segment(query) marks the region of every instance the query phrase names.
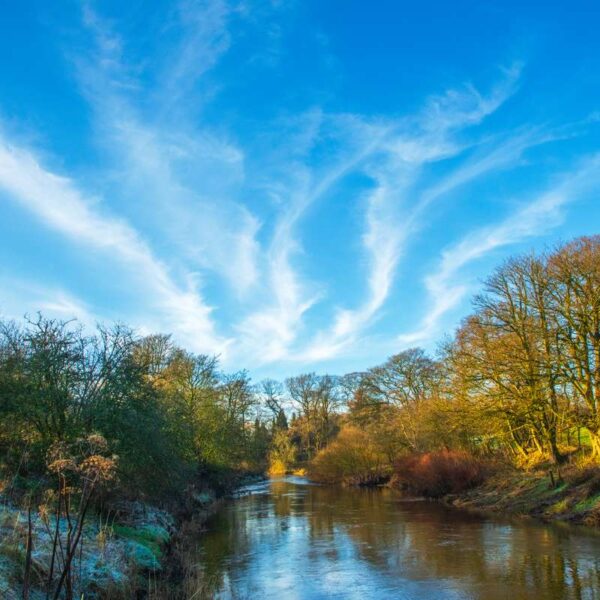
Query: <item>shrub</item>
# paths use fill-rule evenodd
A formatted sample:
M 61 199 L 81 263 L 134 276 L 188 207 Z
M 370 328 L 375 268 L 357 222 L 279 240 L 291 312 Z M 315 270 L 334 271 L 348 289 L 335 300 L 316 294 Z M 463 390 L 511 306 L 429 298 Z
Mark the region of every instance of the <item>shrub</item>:
M 354 427 L 345 427 L 328 447 L 319 452 L 310 464 L 308 474 L 312 479 L 325 483 L 340 483 L 348 485 L 371 485 L 379 483 L 388 479 L 391 470 L 384 454 L 376 442 L 366 433 Z
M 459 493 L 483 483 L 487 470 L 487 465 L 466 452 L 458 451 L 440 451 L 406 456 L 397 460 L 394 465 L 394 475 L 392 481 L 394 487 L 416 494 L 435 498 L 452 493 Z
M 268 458 L 269 464 L 268 473 L 271 475 L 283 475 L 292 467 L 296 459 L 296 453 L 294 445 L 292 443 L 286 430 L 281 429 L 276 431 L 273 437 L 272 443 Z

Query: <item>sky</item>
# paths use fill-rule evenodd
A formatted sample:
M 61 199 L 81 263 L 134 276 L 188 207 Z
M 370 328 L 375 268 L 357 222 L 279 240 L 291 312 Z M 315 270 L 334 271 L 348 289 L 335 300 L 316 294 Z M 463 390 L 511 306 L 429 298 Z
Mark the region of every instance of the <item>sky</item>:
M 471 300 L 489 274 L 509 256 L 548 249 L 575 236 L 600 234 L 600 4 L 590 2 L 337 0 L 209 0 L 102 2 L 0 1 L 0 317 L 15 320 L 39 311 L 56 319 L 78 318 L 86 327 L 120 320 L 143 334 L 162 331 L 192 352 L 217 354 L 226 370 L 248 369 L 254 377 L 282 377 L 305 371 L 341 373 L 365 369 L 404 349 L 420 345 L 432 352 L 472 309 Z

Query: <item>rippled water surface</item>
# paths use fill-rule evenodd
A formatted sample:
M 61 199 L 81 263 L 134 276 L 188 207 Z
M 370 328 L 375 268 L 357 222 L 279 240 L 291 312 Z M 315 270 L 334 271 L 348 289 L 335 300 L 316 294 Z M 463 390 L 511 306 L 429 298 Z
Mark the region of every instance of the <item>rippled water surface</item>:
M 388 489 L 344 489 L 313 485 L 303 479 L 288 477 L 248 487 L 236 498 L 228 501 L 208 524 L 208 532 L 201 538 L 197 557 L 210 590 L 202 597 L 253 599 L 297 599 L 354 598 L 362 600 L 379 599 L 508 599 L 579 598 L 600 599 L 600 536 L 568 528 L 553 527 L 527 522 L 491 519 L 427 502 L 404 501 Z

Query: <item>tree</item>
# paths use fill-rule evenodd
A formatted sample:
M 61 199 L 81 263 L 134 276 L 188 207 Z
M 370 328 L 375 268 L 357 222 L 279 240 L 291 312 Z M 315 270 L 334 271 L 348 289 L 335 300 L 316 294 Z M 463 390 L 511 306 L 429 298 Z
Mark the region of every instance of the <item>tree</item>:
M 259 392 L 262 396 L 266 407 L 271 412 L 274 419 L 276 419 L 282 410 L 282 406 L 284 390 L 284 386 L 278 381 L 271 379 L 265 379 L 259 383 Z
M 299 430 L 308 457 L 312 457 L 314 453 L 322 448 L 333 434 L 335 429 L 333 418 L 336 410 L 342 402 L 339 392 L 338 378 L 327 375 L 319 376 L 314 373 L 308 373 L 286 379 L 286 386 L 291 399 L 298 409 L 299 415 L 296 421 L 295 425 Z
M 592 447 L 595 456 L 600 456 L 600 262 L 600 236 L 580 238 L 558 249 L 549 259 L 548 269 L 551 279 L 549 286 L 550 303 L 549 313 L 554 320 L 559 351 L 554 358 L 554 364 L 574 397 L 578 419 L 590 432 Z

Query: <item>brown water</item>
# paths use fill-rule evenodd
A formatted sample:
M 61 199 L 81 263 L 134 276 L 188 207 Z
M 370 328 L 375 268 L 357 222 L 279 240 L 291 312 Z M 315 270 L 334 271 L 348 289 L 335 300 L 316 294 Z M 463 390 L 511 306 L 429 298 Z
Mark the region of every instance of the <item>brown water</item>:
M 571 598 L 600 599 L 600 536 L 565 527 L 552 527 L 530 522 L 492 519 L 429 502 L 405 501 L 387 489 L 344 489 L 313 485 L 300 478 L 289 477 L 250 486 L 238 497 L 227 502 L 208 524 L 208 531 L 201 539 L 197 557 L 210 589 L 202 597 L 252 599 L 311 600 L 330 598 L 370 599 L 554 599 Z

